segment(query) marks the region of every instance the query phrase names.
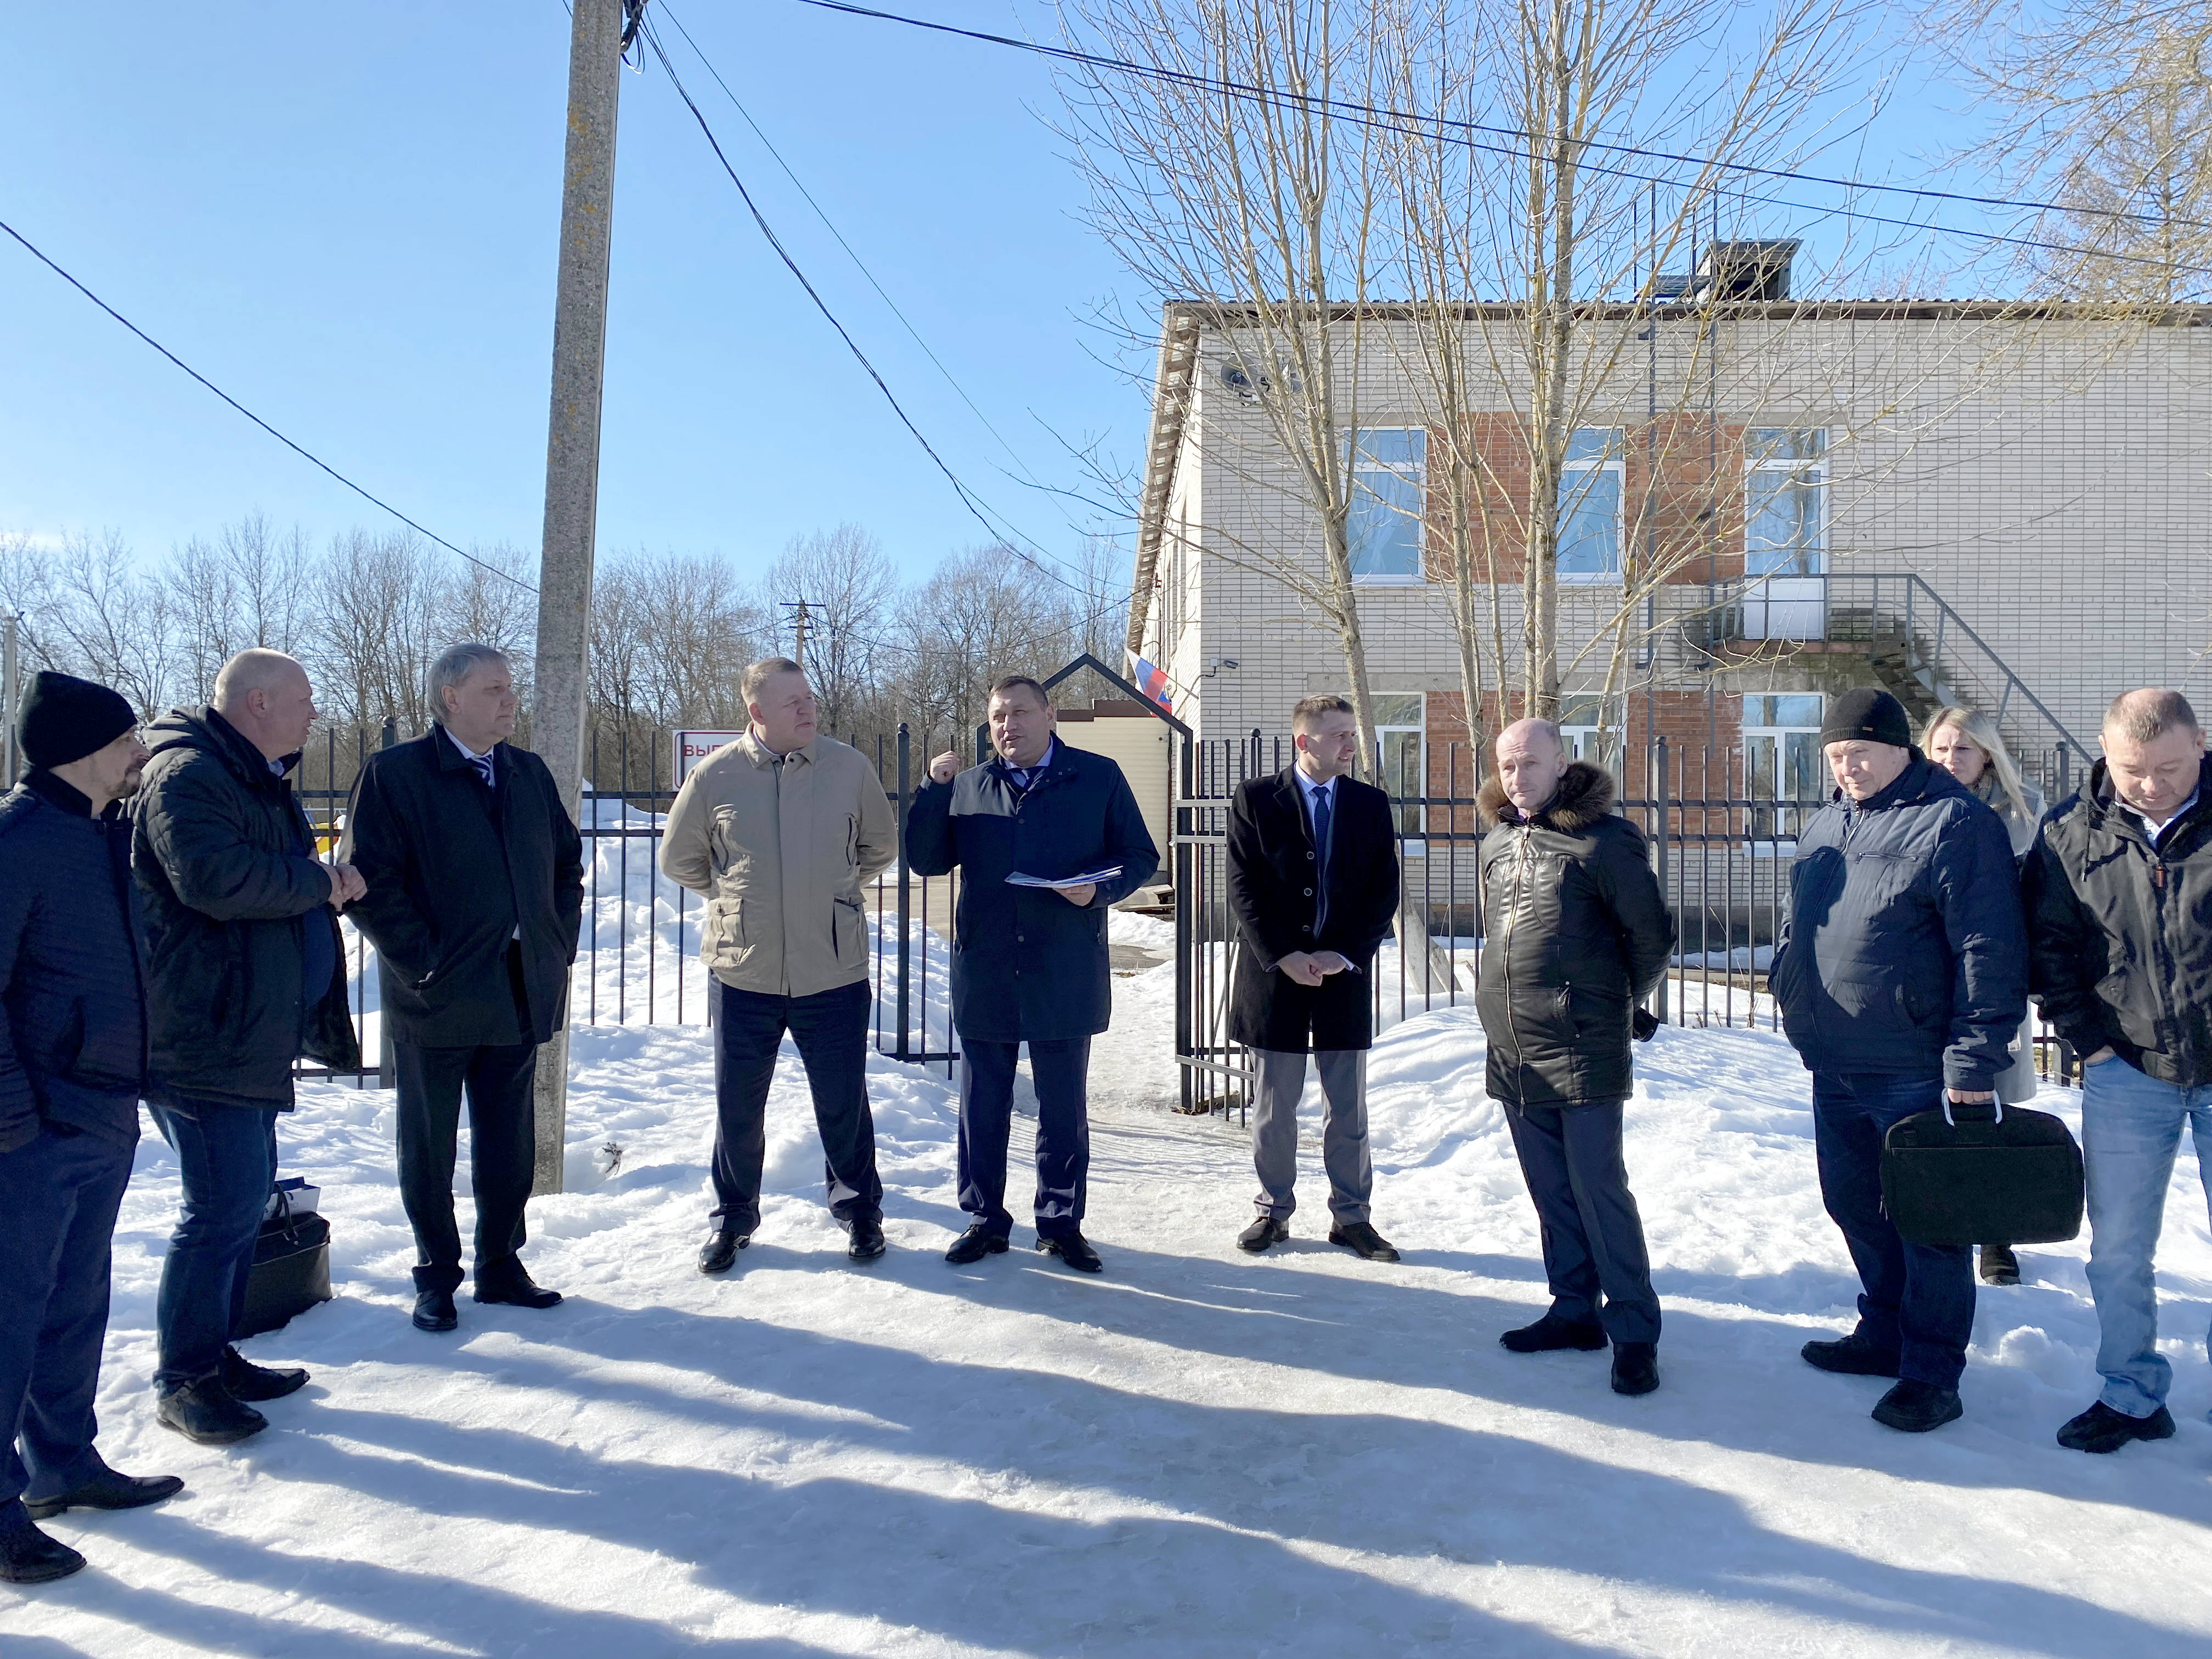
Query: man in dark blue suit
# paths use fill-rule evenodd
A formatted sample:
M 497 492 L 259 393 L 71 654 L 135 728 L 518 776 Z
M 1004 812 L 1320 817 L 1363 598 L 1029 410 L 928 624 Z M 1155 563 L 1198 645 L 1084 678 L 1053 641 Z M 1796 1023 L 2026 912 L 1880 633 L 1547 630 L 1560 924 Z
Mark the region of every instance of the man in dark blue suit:
M 1106 909 L 1152 878 L 1159 858 L 1125 777 L 1113 760 L 1060 744 L 1048 695 L 1035 679 L 1015 674 L 992 686 L 988 715 L 996 757 L 962 772 L 953 752 L 937 756 L 908 813 L 909 866 L 926 876 L 962 870 L 953 956 L 954 1021 L 963 1052 L 958 1143 L 959 1205 L 976 1219 L 947 1252 L 947 1261 L 963 1265 L 1006 1249 L 1013 1219 L 1003 1203 L 1015 1068 L 1022 1042 L 1028 1042 L 1038 1104 L 1036 1247 L 1087 1273 L 1101 1270 L 1101 1260 L 1082 1235 L 1088 1163 L 1087 1067 L 1091 1038 L 1108 1027 L 1110 1012 Z M 1014 875 L 1061 885 L 1018 885 Z

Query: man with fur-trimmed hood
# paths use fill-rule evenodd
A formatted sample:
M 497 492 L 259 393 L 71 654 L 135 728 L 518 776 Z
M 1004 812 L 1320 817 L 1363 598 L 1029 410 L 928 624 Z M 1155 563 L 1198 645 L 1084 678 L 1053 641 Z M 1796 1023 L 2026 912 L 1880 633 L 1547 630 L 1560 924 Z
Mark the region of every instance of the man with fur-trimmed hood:
M 1638 1211 L 1627 1183 L 1623 1152 L 1624 1112 L 1632 1085 L 1630 1040 L 1651 1030 L 1640 1005 L 1659 981 L 1676 937 L 1637 826 L 1613 813 L 1614 783 L 1604 769 L 1570 757 L 1556 725 L 1533 718 L 1510 725 L 1496 741 L 1497 770 L 1480 790 L 1485 939 L 1476 1006 L 1488 1040 L 1486 1091 L 1504 1104 L 1521 1167 L 1539 1216 L 1552 1308 L 1534 1324 L 1504 1334 L 1500 1342 L 1513 1352 L 1613 1348 L 1612 1387 L 1623 1394 L 1646 1394 L 1659 1386 L 1655 1355 L 1662 1322 Z

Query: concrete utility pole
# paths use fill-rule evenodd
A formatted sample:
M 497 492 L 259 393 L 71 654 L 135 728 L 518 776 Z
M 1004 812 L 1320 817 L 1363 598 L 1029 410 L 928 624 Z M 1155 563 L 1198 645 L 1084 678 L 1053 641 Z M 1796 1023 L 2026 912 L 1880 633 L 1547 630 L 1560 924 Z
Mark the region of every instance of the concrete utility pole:
M 585 735 L 587 642 L 593 568 L 605 331 L 611 235 L 611 218 L 625 0 L 574 0 L 566 152 L 554 337 L 544 524 L 539 581 L 532 740 L 546 762 L 572 817 L 580 817 Z M 537 1077 L 535 1192 L 559 1192 L 563 1185 L 568 1038 L 564 1028 L 539 1053 Z
M 11 787 L 17 779 L 16 728 L 18 708 L 18 645 L 19 619 L 12 614 L 5 618 L 0 635 L 0 720 L 4 720 L 4 726 L 0 727 L 0 787 Z

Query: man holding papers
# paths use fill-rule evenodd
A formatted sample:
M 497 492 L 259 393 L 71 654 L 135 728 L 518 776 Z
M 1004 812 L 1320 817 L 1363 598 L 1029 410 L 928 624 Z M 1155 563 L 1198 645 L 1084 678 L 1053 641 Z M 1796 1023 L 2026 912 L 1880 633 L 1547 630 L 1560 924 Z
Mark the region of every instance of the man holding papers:
M 1152 878 L 1159 859 L 1128 785 L 1114 761 L 1060 743 L 1049 698 L 1036 680 L 1015 674 L 992 686 L 988 714 L 995 757 L 963 772 L 954 752 L 936 756 L 908 814 L 907 839 L 910 867 L 927 876 L 961 870 L 953 955 L 953 1018 L 963 1050 L 958 1143 L 959 1205 L 975 1221 L 947 1252 L 947 1261 L 965 1265 L 1006 1249 L 1013 1219 L 1003 1203 L 1015 1072 L 1021 1045 L 1028 1042 L 1038 1107 L 1035 1215 L 1038 1247 L 1081 1271 L 1099 1272 L 1103 1263 L 1081 1233 L 1088 1164 L 1087 1067 L 1091 1038 L 1108 1027 L 1110 1008 L 1106 908 Z

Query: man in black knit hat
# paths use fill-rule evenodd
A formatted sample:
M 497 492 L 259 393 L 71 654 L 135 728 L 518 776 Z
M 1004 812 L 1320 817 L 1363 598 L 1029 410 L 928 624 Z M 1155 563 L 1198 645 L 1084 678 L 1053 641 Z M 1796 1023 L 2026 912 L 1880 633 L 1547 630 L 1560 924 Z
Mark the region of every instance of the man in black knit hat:
M 109 1469 L 96 1449 L 94 1400 L 108 1311 L 112 1235 L 132 1162 L 146 1070 L 146 1024 L 141 958 L 122 799 L 136 791 L 148 756 L 131 705 L 111 690 L 63 673 L 40 672 L 28 689 L 18 720 L 19 747 L 32 769 L 0 802 L 0 1409 L 9 1430 L 0 1456 L 0 1581 L 27 1584 L 76 1572 L 85 1559 L 35 1524 L 69 1508 L 126 1509 L 159 1501 L 181 1489 L 176 1477 L 135 1479 Z
M 1799 834 L 1784 931 L 1769 974 L 1788 1036 L 1811 1073 L 1818 1166 L 1826 1206 L 1843 1233 L 1863 1284 L 1857 1328 L 1842 1340 L 1808 1342 L 1802 1358 L 1823 1370 L 1898 1379 L 1872 1412 L 1876 1420 L 1905 1432 L 1928 1431 L 1955 1419 L 1975 1297 L 1972 1250 L 1909 1244 L 1882 1211 L 1879 1165 L 1884 1133 L 1895 1122 L 1945 1103 L 1988 1103 L 2026 1008 L 2026 934 L 2007 831 L 1991 810 L 1913 746 L 1906 711 L 1889 692 L 1863 688 L 1832 700 L 1820 735 L 1837 791 Z

